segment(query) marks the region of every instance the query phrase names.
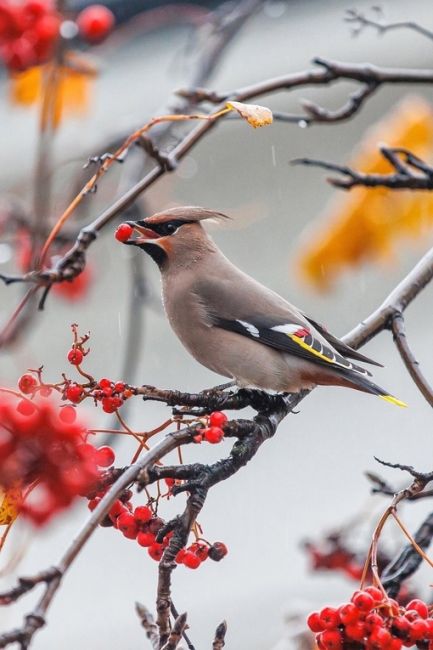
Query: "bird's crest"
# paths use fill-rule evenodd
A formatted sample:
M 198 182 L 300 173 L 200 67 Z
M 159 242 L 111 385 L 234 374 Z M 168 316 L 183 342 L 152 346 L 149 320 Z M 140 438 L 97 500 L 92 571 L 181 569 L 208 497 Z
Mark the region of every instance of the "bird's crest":
M 144 220 L 147 224 L 168 222 L 175 220 L 179 221 L 192 222 L 207 220 L 210 222 L 220 222 L 231 219 L 229 216 L 219 212 L 197 206 L 182 206 L 168 209 L 155 214 Z

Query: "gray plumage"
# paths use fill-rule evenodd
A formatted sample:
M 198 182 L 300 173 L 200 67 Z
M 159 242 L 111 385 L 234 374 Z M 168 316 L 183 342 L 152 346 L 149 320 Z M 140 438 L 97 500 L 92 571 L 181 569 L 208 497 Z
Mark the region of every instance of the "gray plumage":
M 167 210 L 135 223 L 130 222 L 140 235 L 126 243 L 141 247 L 157 262 L 161 270 L 164 307 L 171 326 L 185 347 L 197 361 L 217 373 L 235 381 L 240 386 L 251 386 L 279 392 L 296 392 L 319 385 L 340 385 L 375 394 L 395 403 L 402 404 L 368 379 L 370 372 L 348 360 L 350 358 L 380 365 L 348 347 L 340 340 L 327 332 L 323 326 L 310 319 L 293 305 L 243 272 L 225 257 L 202 227 L 201 222 L 206 219 L 226 219 L 226 215 L 195 207 L 185 207 Z

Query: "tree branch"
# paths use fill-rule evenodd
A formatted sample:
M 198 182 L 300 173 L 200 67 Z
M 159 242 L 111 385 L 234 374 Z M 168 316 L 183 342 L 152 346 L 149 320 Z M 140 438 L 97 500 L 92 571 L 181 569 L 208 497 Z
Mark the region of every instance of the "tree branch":
M 216 112 L 223 109 L 228 99 L 243 102 L 269 94 L 309 85 L 326 85 L 338 80 L 352 80 L 368 86 L 370 91 L 365 90 L 355 94 L 337 114 L 345 116 L 354 114 L 363 104 L 366 98 L 381 85 L 388 84 L 413 83 L 428 84 L 433 83 L 433 70 L 409 69 L 404 70 L 383 68 L 367 64 L 348 64 L 316 58 L 314 62 L 317 68 L 272 79 L 234 91 L 219 94 L 198 89 L 191 91 L 181 91 L 181 96 L 193 102 L 211 101 L 218 104 Z M 86 262 L 86 251 L 96 238 L 98 234 L 108 223 L 131 205 L 138 197 L 161 177 L 176 168 L 178 164 L 203 137 L 208 134 L 222 117 L 214 120 L 207 120 L 193 128 L 176 146 L 169 154 L 163 154 L 165 163 L 156 166 L 122 195 L 93 221 L 81 230 L 74 245 L 51 269 L 34 271 L 12 281 L 19 281 L 35 283 L 39 286 L 45 286 L 72 279 L 82 272 Z M 326 112 L 319 107 L 313 108 L 310 103 L 308 111 L 317 111 L 324 119 Z M 307 115 L 304 120 L 313 119 Z
M 421 35 L 433 41 L 433 32 L 413 21 L 402 21 L 387 23 L 372 19 L 367 18 L 364 14 L 357 10 L 351 9 L 346 11 L 345 20 L 348 23 L 355 25 L 353 32 L 356 36 L 366 27 L 374 27 L 381 35 L 387 32 L 401 29 L 414 31 Z
M 409 346 L 406 335 L 404 319 L 402 313 L 398 313 L 392 318 L 391 325 L 395 343 L 402 359 L 410 375 L 421 393 L 432 407 L 433 405 L 433 390 L 421 371 L 419 364 Z

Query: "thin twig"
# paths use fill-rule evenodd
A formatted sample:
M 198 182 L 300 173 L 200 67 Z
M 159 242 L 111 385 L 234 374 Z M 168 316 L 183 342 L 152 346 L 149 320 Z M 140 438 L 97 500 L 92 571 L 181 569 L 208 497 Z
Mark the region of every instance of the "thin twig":
M 421 393 L 432 407 L 433 405 L 433 390 L 421 371 L 419 364 L 409 346 L 406 335 L 404 319 L 402 314 L 398 313 L 392 318 L 391 325 L 395 343 L 402 359 L 410 375 Z

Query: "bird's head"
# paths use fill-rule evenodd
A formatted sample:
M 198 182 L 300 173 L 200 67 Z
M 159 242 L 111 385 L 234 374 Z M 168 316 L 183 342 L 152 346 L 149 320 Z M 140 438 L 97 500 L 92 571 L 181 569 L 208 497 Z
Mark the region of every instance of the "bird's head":
M 162 270 L 168 263 L 177 259 L 183 259 L 196 256 L 200 251 L 209 250 L 212 244 L 201 224 L 203 220 L 217 221 L 229 219 L 226 215 L 200 207 L 189 206 L 168 209 L 141 220 L 125 222 L 134 228 L 134 235 L 125 242 L 126 244 L 139 247 L 151 256 Z

